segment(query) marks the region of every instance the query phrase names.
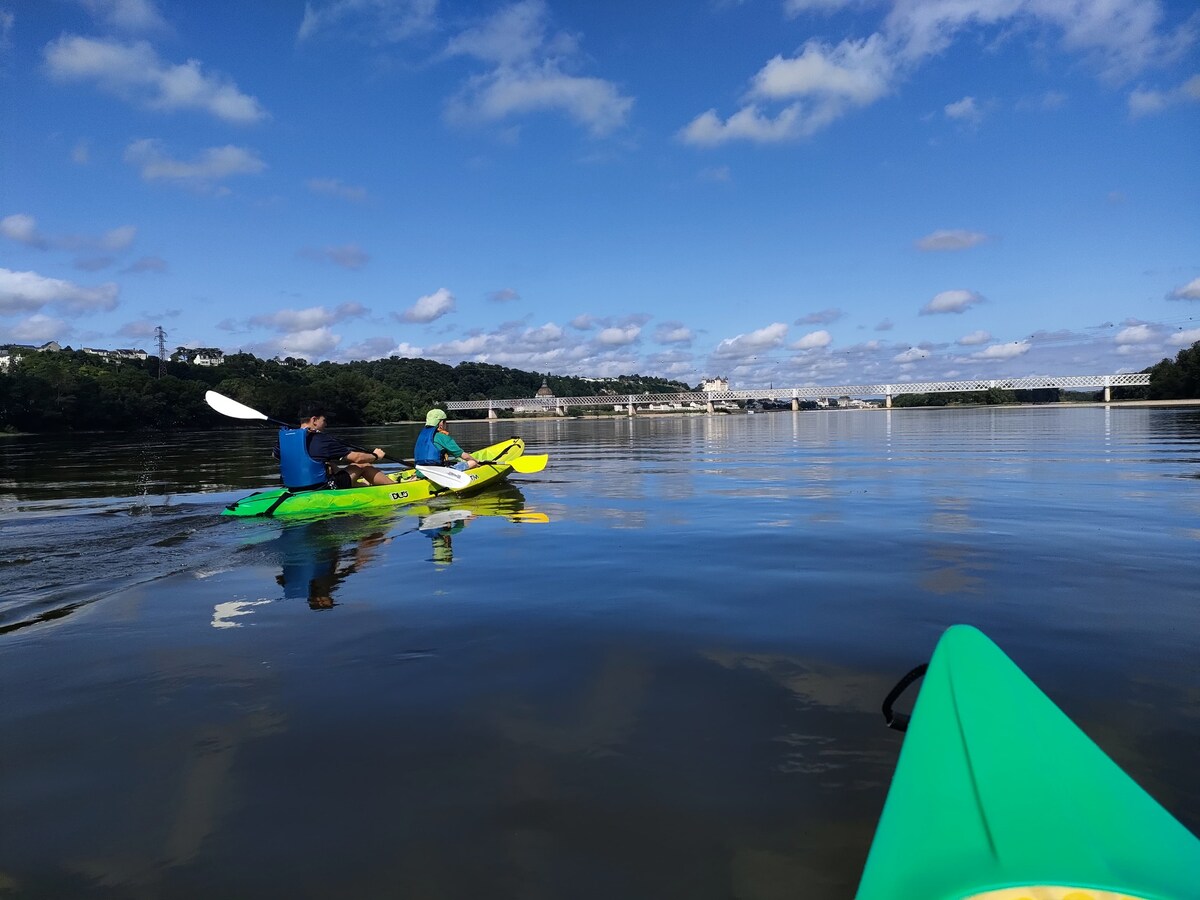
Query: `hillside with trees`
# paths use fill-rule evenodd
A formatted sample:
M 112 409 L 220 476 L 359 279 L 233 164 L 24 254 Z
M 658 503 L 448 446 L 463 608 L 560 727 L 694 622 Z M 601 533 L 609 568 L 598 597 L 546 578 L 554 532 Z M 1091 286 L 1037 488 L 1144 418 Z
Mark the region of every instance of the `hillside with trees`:
M 421 419 L 429 408 L 453 400 L 515 399 L 534 396 L 544 381 L 558 397 L 687 391 L 690 387 L 680 382 L 636 375 L 604 379 L 546 375 L 482 363 L 462 363 L 454 367 L 426 359 L 392 358 L 374 361 L 309 364 L 304 359 L 264 360 L 247 353 L 226 355 L 221 365 L 202 366 L 176 361 L 145 360 L 115 360 L 68 348 L 55 352 L 27 352 L 12 358 L 7 371 L 0 371 L 0 431 L 39 432 L 78 430 L 125 430 L 220 427 L 230 422 L 212 411 L 203 399 L 210 388 L 280 419 L 291 420 L 302 403 L 315 402 L 326 406 L 335 424 L 361 425 Z M 486 413 L 460 413 L 462 418 Z

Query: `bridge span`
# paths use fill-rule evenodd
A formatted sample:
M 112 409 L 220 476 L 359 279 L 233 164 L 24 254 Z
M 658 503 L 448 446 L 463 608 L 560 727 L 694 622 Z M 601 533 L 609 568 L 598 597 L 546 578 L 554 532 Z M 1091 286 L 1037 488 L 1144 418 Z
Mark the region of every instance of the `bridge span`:
M 1124 373 L 1104 375 L 1032 376 L 1004 379 L 985 379 L 937 382 L 816 386 L 654 394 L 618 395 L 614 394 L 586 397 L 539 397 L 489 400 L 449 401 L 444 406 L 449 411 L 487 409 L 491 418 L 496 417 L 496 410 L 509 409 L 525 412 L 553 412 L 563 416 L 567 407 L 625 406 L 629 415 L 635 415 L 637 407 L 655 404 L 704 403 L 709 413 L 715 411 L 715 403 L 729 401 L 764 400 L 791 401 L 792 409 L 797 411 L 801 400 L 836 397 L 884 397 L 886 406 L 891 408 L 893 396 L 909 393 L 984 391 L 995 388 L 1006 390 L 1028 390 L 1050 388 L 1104 388 L 1104 402 L 1111 402 L 1111 388 L 1149 385 L 1149 373 Z

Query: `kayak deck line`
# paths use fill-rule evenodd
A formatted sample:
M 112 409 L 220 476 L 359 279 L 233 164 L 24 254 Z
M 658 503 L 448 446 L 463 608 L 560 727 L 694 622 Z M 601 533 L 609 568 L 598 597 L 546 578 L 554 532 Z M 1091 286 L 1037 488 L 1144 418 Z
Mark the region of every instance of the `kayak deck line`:
M 1200 842 L 1111 759 L 992 642 L 974 627 L 956 624 L 943 633 L 926 670 L 855 898 L 864 900 L 1200 900 Z M 899 692 L 895 688 L 884 703 L 885 719 Z
M 521 438 L 513 437 L 476 451 L 472 455 L 486 465 L 459 472 L 466 483 L 462 488 L 453 488 L 431 481 L 412 469 L 390 474 L 392 484 L 366 485 L 334 490 L 323 489 L 294 491 L 282 487 L 256 491 L 231 503 L 222 511 L 222 515 L 244 517 L 308 516 L 383 508 L 420 502 L 440 496 L 474 493 L 494 484 L 502 483 L 514 469 L 511 464 L 523 457 L 524 443 Z

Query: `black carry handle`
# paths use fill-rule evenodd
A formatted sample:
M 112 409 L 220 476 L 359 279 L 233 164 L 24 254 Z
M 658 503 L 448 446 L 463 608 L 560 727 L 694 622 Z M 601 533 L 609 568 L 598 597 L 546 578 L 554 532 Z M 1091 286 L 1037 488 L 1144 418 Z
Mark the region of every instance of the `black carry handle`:
M 883 701 L 882 710 L 887 726 L 902 732 L 906 731 L 911 718 L 909 714 L 895 712 L 893 706 L 895 702 L 911 684 L 924 675 L 928 667 L 928 663 L 923 663 L 910 671 L 894 686 Z

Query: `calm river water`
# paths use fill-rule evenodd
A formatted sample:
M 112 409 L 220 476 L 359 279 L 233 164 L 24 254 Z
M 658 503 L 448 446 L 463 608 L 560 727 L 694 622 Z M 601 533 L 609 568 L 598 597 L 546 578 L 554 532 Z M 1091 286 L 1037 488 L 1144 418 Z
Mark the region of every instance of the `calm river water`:
M 22 897 L 851 898 L 903 737 L 885 728 L 877 707 L 894 680 L 927 657 L 944 627 L 962 621 L 980 626 L 1128 771 L 1195 832 L 1200 818 L 1200 410 L 1154 408 L 986 408 L 458 423 L 454 433 L 469 448 L 518 433 L 551 464 L 494 495 L 375 516 L 351 516 L 298 524 L 219 518 L 223 504 L 272 481 L 271 432 L 248 426 L 218 433 L 0 438 L 0 894 Z M 409 455 L 415 427 L 342 431 L 351 440 Z

